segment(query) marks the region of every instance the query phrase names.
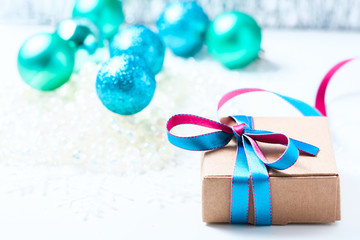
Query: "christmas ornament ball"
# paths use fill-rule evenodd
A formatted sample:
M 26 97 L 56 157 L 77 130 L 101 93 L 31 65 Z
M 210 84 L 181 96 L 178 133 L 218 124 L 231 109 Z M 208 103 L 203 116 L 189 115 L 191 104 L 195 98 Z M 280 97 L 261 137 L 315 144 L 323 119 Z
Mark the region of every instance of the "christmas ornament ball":
M 29 85 L 37 90 L 50 91 L 55 89 L 61 86 L 69 80 L 74 67 L 75 56 L 74 49 L 64 40 L 56 34 L 45 33 L 41 33 L 29 37 L 22 45 L 18 54 L 17 64 L 19 73 L 22 79 Z
M 89 54 L 93 54 L 101 44 L 100 37 L 100 33 L 97 27 L 89 20 L 85 18 L 74 18 L 72 19 L 66 19 L 61 21 L 57 26 L 56 33 L 63 39 L 70 42 L 72 44 L 77 48 L 81 48 L 86 50 Z
M 96 92 L 103 105 L 111 111 L 123 115 L 131 115 L 139 112 L 145 108 L 152 100 L 156 86 L 154 75 L 146 63 L 141 57 L 134 55 L 129 55 L 125 53 L 119 56 L 116 56 L 104 63 L 98 73 L 96 81 Z
M 256 59 L 260 50 L 261 40 L 261 29 L 255 20 L 250 16 L 244 13 L 233 11 L 221 14 L 211 23 L 207 31 L 206 40 L 209 53 L 216 59 L 222 63 L 222 64 L 231 69 L 244 67 Z
M 164 39 L 165 44 L 170 48 L 175 55 L 185 57 L 189 57 L 195 55 L 201 48 L 205 39 L 205 35 L 209 22 L 208 17 L 202 8 L 194 1 L 177 1 L 168 4 L 161 14 L 157 22 L 157 27 L 158 27 L 160 36 Z
M 122 4 L 120 0 L 76 0 L 73 10 L 72 17 L 82 17 L 87 18 L 93 22 L 99 29 L 102 34 L 103 34 L 105 38 L 109 39 L 117 32 L 120 25 L 124 20 L 124 16 L 122 8 Z
M 165 47 L 160 37 L 149 29 L 144 26 L 140 25 L 132 25 L 120 30 L 113 38 L 110 43 L 110 57 L 121 55 L 126 51 L 127 54 L 133 55 L 137 55 L 143 58 L 148 65 L 151 69 L 154 74 L 157 74 L 162 69 L 165 53 Z

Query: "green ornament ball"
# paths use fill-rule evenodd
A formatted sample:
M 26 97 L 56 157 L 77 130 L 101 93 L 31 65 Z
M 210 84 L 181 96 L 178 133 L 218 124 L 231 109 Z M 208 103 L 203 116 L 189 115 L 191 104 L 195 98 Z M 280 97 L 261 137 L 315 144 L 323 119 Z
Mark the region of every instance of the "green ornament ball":
M 206 38 L 209 53 L 216 59 L 222 63 L 222 64 L 231 69 L 244 67 L 257 59 L 261 46 L 261 29 L 255 20 L 250 16 L 244 13 L 234 11 L 221 14 L 211 23 L 207 31 Z
M 122 4 L 120 0 L 77 0 L 74 6 L 72 16 L 75 17 L 80 17 L 87 18 L 93 22 L 99 29 L 102 34 L 103 34 L 105 38 L 109 39 L 116 33 L 117 33 L 120 25 L 124 20 L 124 16 L 122 8 Z
M 73 18 L 71 19 L 66 19 L 59 22 L 56 29 L 56 33 L 63 39 L 71 44 L 77 49 L 84 49 L 90 54 L 94 54 L 98 48 L 102 46 L 102 42 L 100 38 L 100 33 L 98 29 L 89 19 L 83 18 Z
M 74 49 L 64 40 L 56 34 L 44 33 L 36 34 L 28 38 L 22 45 L 18 54 L 17 64 L 19 73 L 22 79 L 29 85 L 37 90 L 50 91 L 55 89 L 61 86 L 69 80 L 74 67 L 75 57 Z

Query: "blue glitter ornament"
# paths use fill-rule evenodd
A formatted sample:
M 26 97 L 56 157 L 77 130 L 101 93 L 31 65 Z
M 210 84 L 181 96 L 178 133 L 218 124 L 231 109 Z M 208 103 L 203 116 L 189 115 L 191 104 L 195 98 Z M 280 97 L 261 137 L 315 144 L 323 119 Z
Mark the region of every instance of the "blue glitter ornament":
M 154 74 L 157 74 L 162 68 L 165 52 L 165 47 L 160 37 L 156 34 L 147 28 L 141 25 L 132 25 L 121 30 L 114 36 L 110 43 L 110 55 L 111 57 L 120 55 L 124 53 L 125 50 L 128 55 L 137 55 L 143 58 L 148 65 L 150 67 Z
M 165 43 L 172 51 L 176 56 L 189 57 L 195 55 L 201 48 L 205 40 L 205 35 L 209 20 L 202 8 L 194 1 L 189 2 L 187 1 L 179 1 L 177 2 L 169 3 L 164 10 L 157 21 L 157 25 L 159 32 Z
M 150 103 L 155 91 L 156 83 L 153 73 L 143 59 L 140 56 L 123 54 L 122 55 L 114 57 L 104 63 L 98 73 L 96 83 L 96 88 L 97 94 L 102 103 L 111 111 L 123 115 L 131 115 L 139 112 L 145 108 Z

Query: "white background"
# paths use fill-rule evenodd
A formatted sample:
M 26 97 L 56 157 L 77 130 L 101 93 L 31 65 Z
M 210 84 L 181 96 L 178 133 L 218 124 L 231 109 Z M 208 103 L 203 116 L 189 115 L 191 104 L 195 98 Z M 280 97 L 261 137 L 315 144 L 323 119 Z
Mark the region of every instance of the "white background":
M 285 238 L 334 239 L 342 237 L 358 238 L 359 195 L 359 139 L 360 61 L 348 65 L 335 76 L 329 87 L 327 98 L 329 119 L 337 163 L 341 178 L 342 220 L 333 224 L 272 226 L 268 227 L 260 227 L 220 224 L 206 224 L 201 222 L 200 177 L 200 154 L 174 149 L 177 153 L 177 160 L 169 160 L 169 164 L 161 170 L 148 169 L 145 173 L 122 176 L 105 172 L 92 172 L 81 166 L 66 164 L 42 164 L 36 159 L 29 157 L 26 162 L 16 162 L 16 151 L 11 163 L 3 153 L 0 160 L 0 239 L 185 239 L 266 239 Z M 196 59 L 184 60 L 173 56 L 168 51 L 162 75 L 182 74 L 182 78 L 188 78 L 186 83 L 199 81 L 196 76 L 200 73 L 205 80 L 204 88 L 208 95 L 201 93 L 200 97 L 207 98 L 197 104 L 184 103 L 181 110 L 202 115 L 214 114 L 215 105 L 220 96 L 233 88 L 248 87 L 260 87 L 294 97 L 313 104 L 317 87 L 326 71 L 338 61 L 358 55 L 360 51 L 360 33 L 301 31 L 279 31 L 265 30 L 262 47 L 265 51 L 261 60 L 241 71 L 230 71 L 222 67 L 203 52 Z M 25 27 L 0 25 L 0 44 L 1 96 L 0 117 L 6 120 L 7 116 L 3 114 L 7 98 L 22 97 L 16 93 L 25 87 L 17 73 L 16 64 L 17 52 L 22 41 L 30 35 L 48 28 L 41 27 Z M 297 115 L 296 111 L 287 108 L 271 96 L 258 95 L 257 106 L 248 106 L 241 101 L 242 108 L 247 114 L 262 115 Z M 0 136 L 13 130 L 0 125 Z M 206 79 L 216 78 L 217 85 L 206 85 Z M 196 89 L 188 87 L 189 95 L 197 95 Z M 281 104 L 276 109 L 270 104 Z M 7 148 L 3 140 L 1 148 Z M 57 138 L 48 138 L 56 143 Z M 33 144 L 29 140 L 29 148 Z M 85 197 L 88 201 L 81 201 Z

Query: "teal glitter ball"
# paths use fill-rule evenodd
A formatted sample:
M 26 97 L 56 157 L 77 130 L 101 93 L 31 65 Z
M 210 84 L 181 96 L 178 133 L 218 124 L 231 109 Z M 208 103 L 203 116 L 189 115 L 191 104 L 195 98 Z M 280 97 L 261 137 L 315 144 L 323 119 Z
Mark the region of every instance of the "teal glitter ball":
M 57 26 L 56 33 L 63 39 L 73 44 L 75 48 L 80 49 L 85 49 L 89 54 L 93 54 L 98 48 L 102 46 L 100 37 L 100 33 L 97 27 L 89 20 L 85 18 L 74 18 L 72 19 L 66 19 L 61 21 Z
M 195 55 L 202 48 L 205 38 L 206 30 L 209 24 L 209 20 L 208 17 L 202 8 L 194 1 L 176 1 L 167 5 L 160 16 L 157 22 L 157 27 L 158 27 L 160 36 L 164 39 L 166 46 L 170 48 L 175 55 L 185 57 L 189 57 Z
M 250 16 L 244 13 L 233 11 L 223 13 L 216 17 L 214 21 L 210 25 L 208 29 L 206 38 L 208 50 L 211 55 L 227 67 L 231 69 L 244 67 L 257 59 L 261 48 L 261 29 L 255 20 Z
M 64 40 L 56 34 L 45 33 L 41 33 L 29 37 L 22 45 L 18 54 L 17 64 L 19 73 L 22 79 L 29 85 L 37 90 L 50 91 L 55 89 L 61 86 L 69 80 L 74 68 L 75 56 L 75 50 Z
M 137 55 L 143 58 L 153 72 L 155 74 L 159 73 L 162 69 L 165 53 L 165 47 L 160 37 L 149 29 L 144 26 L 140 25 L 133 25 L 120 30 L 113 38 L 110 43 L 110 57 L 121 55 L 125 50 L 127 54 L 132 55 Z
M 99 29 L 102 34 L 103 34 L 105 38 L 110 39 L 118 30 L 120 25 L 124 20 L 124 16 L 122 8 L 122 4 L 120 0 L 76 0 L 73 10 L 72 17 L 82 17 L 87 18 L 93 22 Z
M 96 92 L 103 105 L 111 111 L 123 115 L 131 115 L 139 112 L 145 108 L 152 101 L 156 86 L 154 75 L 146 63 L 140 56 L 123 54 L 119 56 L 116 56 L 104 63 L 98 73 L 96 81 Z

